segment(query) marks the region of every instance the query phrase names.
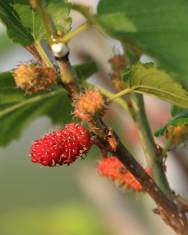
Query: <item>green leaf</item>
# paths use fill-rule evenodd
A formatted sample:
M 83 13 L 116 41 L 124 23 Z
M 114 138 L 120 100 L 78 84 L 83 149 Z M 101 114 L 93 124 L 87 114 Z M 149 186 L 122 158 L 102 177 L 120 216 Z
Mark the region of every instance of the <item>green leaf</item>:
M 56 1 L 49 0 L 48 9 L 47 7 L 48 12 L 51 16 L 53 20 L 58 31 L 62 32 L 65 34 L 71 30 L 72 20 L 72 19 L 70 16 L 70 6 L 69 6 L 65 3 L 68 1 L 64 0 L 65 1 L 59 0 L 54 0 Z
M 94 61 L 90 61 L 82 64 L 76 65 L 73 67 L 76 73 L 78 79 L 81 84 L 85 79 L 89 77 L 98 71 L 98 69 L 96 63 Z
M 160 65 L 166 70 L 179 75 L 182 82 L 188 89 L 188 13 L 188 1 L 180 0 L 141 0 L 116 0 L 118 1 L 110 0 L 100 0 L 98 7 L 98 11 L 97 18 L 100 25 L 111 35 L 125 42 L 128 40 L 134 42 L 143 48 L 147 52 L 159 60 Z
M 161 128 L 155 132 L 155 136 L 158 137 L 162 135 L 166 135 L 164 134 L 166 133 L 169 126 L 173 126 L 175 127 L 183 125 L 188 125 L 188 111 L 184 111 L 180 113 L 175 117 L 171 120 L 165 125 Z
M 5 3 L 5 1 L 0 1 L 0 17 L 4 23 L 7 27 L 7 31 L 10 38 L 15 42 L 25 46 L 32 44 L 35 41 L 39 41 L 47 38 L 47 33 L 42 20 L 37 11 L 33 10 L 30 5 L 28 0 L 24 1 L 17 0 L 13 1 L 10 0 Z M 47 9 L 48 13 L 50 14 L 54 21 L 55 25 L 60 32 L 67 33 L 71 28 L 72 21 L 69 15 L 70 13 L 70 7 L 65 4 L 66 0 L 48 0 Z
M 1 42 L 0 45 L 0 50 L 1 56 L 2 56 L 11 50 L 13 46 L 13 44 L 9 39 L 7 34 L 5 33 L 0 33 Z
M 52 91 L 46 94 L 29 97 L 20 101 L 17 100 L 17 102 L 4 107 L 0 109 L 0 126 L 1 132 L 0 141 L 0 145 L 4 145 L 8 144 L 12 140 L 18 138 L 25 127 L 38 116 L 46 115 L 50 117 L 54 123 L 65 123 L 71 121 L 71 103 L 64 89 L 61 88 L 55 91 Z
M 5 1 L 1 0 L 0 3 L 0 18 L 2 21 L 6 26 L 8 35 L 15 43 L 19 43 L 24 46 L 29 45 L 33 42 L 33 38 L 28 29 L 23 25 L 21 20 L 19 16 L 11 4 L 10 1 Z
M 21 4 L 23 3 L 16 3 L 16 1 L 15 1 L 13 6 L 16 11 L 20 17 L 24 26 L 28 28 L 32 35 L 35 41 L 39 41 L 48 38 L 48 36 L 42 20 L 38 13 L 39 12 L 32 9 L 29 3 Z M 49 14 L 52 18 L 57 29 L 58 30 L 64 33 L 67 33 L 71 28 L 72 21 L 69 15 L 70 13 L 70 8 L 66 5 L 64 0 L 56 1 L 49 0 L 47 6 L 47 10 Z
M 33 11 L 30 5 L 20 4 L 14 4 L 13 6 L 15 10 L 18 14 L 21 19 L 22 23 L 30 32 L 34 40 L 35 41 L 39 41 L 47 38 L 47 33 L 42 20 L 37 11 Z
M 21 92 L 19 89 L 15 88 L 1 88 L 0 86 L 0 105 L 8 104 L 11 103 L 18 102 L 22 101 L 26 99 L 26 95 L 25 97 L 24 92 Z M 6 100 L 5 98 L 6 96 Z
M 181 107 L 175 105 L 173 106 L 172 106 L 171 110 L 171 114 L 173 117 L 178 115 L 180 113 L 184 111 L 186 111 L 186 109 L 182 109 Z M 187 109 L 187 111 L 188 111 L 188 110 Z
M 155 95 L 161 99 L 173 104 L 177 105 L 180 107 L 184 108 L 188 108 L 188 92 L 177 82 L 172 79 L 167 73 L 156 68 L 150 65 L 149 66 L 140 64 L 136 64 L 132 66 L 122 74 L 122 78 L 125 82 L 128 87 L 133 91 L 138 93 Z
M 11 72 L 0 72 L 0 87 L 3 88 L 14 88 L 16 84 L 15 83 Z

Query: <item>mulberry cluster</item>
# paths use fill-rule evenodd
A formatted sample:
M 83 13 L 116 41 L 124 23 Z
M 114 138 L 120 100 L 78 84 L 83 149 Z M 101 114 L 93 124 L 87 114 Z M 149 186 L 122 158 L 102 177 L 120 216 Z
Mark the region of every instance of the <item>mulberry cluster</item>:
M 71 124 L 66 125 L 64 129 L 61 129 L 48 134 L 41 138 L 35 141 L 31 147 L 30 151 L 30 155 L 32 160 L 32 162 L 41 164 L 45 166 L 50 166 L 50 167 L 54 166 L 58 164 L 61 165 L 66 164 L 68 165 L 75 161 L 77 158 L 87 153 L 91 146 L 90 134 L 89 131 L 80 125 L 73 123 L 69 123 Z
M 118 159 L 117 157 L 113 156 L 112 157 L 108 157 L 103 159 L 99 164 L 98 166 L 98 170 L 101 175 L 109 178 L 114 181 L 118 181 L 122 186 L 125 186 L 129 188 L 130 189 L 137 191 L 137 192 L 142 191 L 142 187 L 141 185 L 136 179 L 123 165 Z M 149 174 L 147 175 L 152 175 L 151 168 L 147 168 L 146 171 Z
M 103 96 L 101 95 L 99 91 L 89 90 L 88 90 L 76 97 L 74 101 L 74 115 L 79 118 L 83 121 L 89 121 L 98 113 L 102 112 L 105 104 L 105 100 Z
M 18 87 L 24 90 L 29 93 L 36 93 L 44 90 L 57 83 L 57 76 L 55 70 L 51 68 L 42 66 L 35 64 L 23 64 L 19 66 L 14 70 L 14 79 L 16 83 L 17 87 Z

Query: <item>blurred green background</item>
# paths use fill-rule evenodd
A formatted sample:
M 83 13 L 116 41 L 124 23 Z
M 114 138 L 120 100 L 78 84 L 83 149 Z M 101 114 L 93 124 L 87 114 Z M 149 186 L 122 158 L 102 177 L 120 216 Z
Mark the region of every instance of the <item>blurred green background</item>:
M 155 215 L 150 210 L 155 206 L 148 197 L 141 194 L 136 194 L 129 192 L 125 193 L 116 187 L 110 182 L 98 175 L 96 168 L 98 160 L 100 156 L 99 152 L 94 148 L 85 160 L 79 160 L 77 163 L 67 167 L 45 168 L 31 163 L 28 153 L 32 141 L 50 130 L 54 128 L 49 119 L 43 117 L 34 121 L 25 131 L 20 139 L 11 143 L 8 147 L 0 149 L 0 235 L 131 235 L 159 235 L 173 235 L 174 233 Z M 101 65 L 101 74 L 109 72 L 108 60 L 114 53 L 114 45 L 120 50 L 117 42 L 106 38 L 94 30 L 83 34 L 71 42 L 70 46 L 74 52 L 71 56 L 72 63 L 79 62 L 84 52 L 95 58 Z M 10 42 L 6 35 L 4 27 L 0 25 L 0 71 L 6 71 L 12 69 L 21 62 L 29 60 L 33 58 L 22 48 Z M 137 134 L 130 119 L 124 120 L 121 108 L 113 106 L 115 113 L 110 112 L 106 118 L 107 121 L 116 128 L 124 139 L 125 133 L 121 130 L 130 131 L 130 135 L 126 138 L 130 140 L 129 147 L 137 154 L 140 160 L 143 154 L 139 144 Z M 172 170 L 168 174 L 171 183 L 174 188 L 186 195 L 188 192 L 186 185 L 186 175 L 180 173 L 181 168 L 176 165 L 177 174 L 173 172 L 174 162 L 170 160 L 168 163 Z M 167 113 L 169 109 L 169 105 L 162 103 L 157 103 L 156 99 L 150 99 L 146 98 L 150 110 L 151 104 L 159 105 L 162 110 Z M 79 24 L 82 20 L 79 15 L 75 15 L 75 24 Z M 153 119 L 152 123 L 156 123 L 156 115 L 150 113 L 150 119 Z M 85 1 L 92 4 L 96 1 Z M 158 128 L 162 124 L 158 120 Z M 94 75 L 93 80 L 99 79 Z

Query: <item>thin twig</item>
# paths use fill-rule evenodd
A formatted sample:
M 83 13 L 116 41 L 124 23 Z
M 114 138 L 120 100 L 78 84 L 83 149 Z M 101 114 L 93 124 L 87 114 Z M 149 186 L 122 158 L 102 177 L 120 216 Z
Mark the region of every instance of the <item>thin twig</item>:
M 91 25 L 87 22 L 85 23 L 84 23 L 77 27 L 75 30 L 71 31 L 65 35 L 60 39 L 58 41 L 63 43 L 67 43 L 68 42 L 73 38 L 83 32 L 89 29 Z
M 166 176 L 164 172 L 163 158 L 163 154 L 162 151 L 158 153 L 157 149 L 157 145 L 155 143 L 149 124 L 145 110 L 143 97 L 144 96 L 136 94 L 131 95 L 132 103 L 132 115 L 138 127 L 139 132 L 144 151 L 147 161 L 149 167 L 152 167 L 153 176 L 156 182 L 161 189 L 166 195 L 170 197 L 172 196 L 172 192 L 168 183 Z
M 37 49 L 36 48 L 35 44 L 31 44 L 25 47 L 25 49 L 35 57 L 33 58 L 36 58 L 38 62 L 43 63 L 44 63 Z
M 186 213 L 179 203 L 175 200 L 170 200 L 161 190 L 154 181 L 145 171 L 142 167 L 135 159 L 132 155 L 121 142 L 119 138 L 116 133 L 109 129 L 103 122 L 100 118 L 93 121 L 95 122 L 89 123 L 93 129 L 94 127 L 96 134 L 97 132 L 102 139 L 101 143 L 105 144 L 104 145 L 104 149 L 109 149 L 109 151 L 118 157 L 118 158 L 125 166 L 136 178 L 140 182 L 142 186 L 144 191 L 147 192 L 156 203 L 158 207 L 157 209 L 159 214 L 166 223 L 174 229 L 178 235 L 186 235 L 188 230 L 188 221 L 186 217 Z M 67 54 L 66 57 L 58 58 L 59 64 L 61 68 L 65 73 L 61 73 L 62 82 L 69 94 L 73 98 L 78 92 L 79 94 L 79 89 L 76 84 L 75 78 L 75 74 L 73 73 Z M 113 135 L 117 143 L 116 150 L 112 149 L 108 141 L 108 134 L 109 132 Z M 41 10 L 41 14 L 42 16 L 47 28 L 50 27 L 50 23 L 45 18 L 45 12 L 42 12 L 45 9 L 38 9 Z M 39 0 L 36 1 L 40 4 L 42 2 Z M 54 37 L 53 33 L 48 30 L 50 35 L 51 33 Z M 85 14 L 88 14 L 87 10 Z M 47 27 L 47 22 L 49 24 Z
M 188 221 L 186 217 L 186 213 L 182 207 L 174 200 L 170 200 L 161 190 L 154 181 L 145 171 L 142 167 L 135 159 L 132 155 L 125 147 L 121 142 L 117 134 L 114 131 L 113 134 L 117 142 L 117 147 L 116 151 L 110 150 L 111 146 L 110 147 L 107 139 L 104 145 L 104 149 L 108 149 L 113 154 L 117 156 L 118 158 L 124 165 L 135 177 L 141 184 L 145 192 L 147 192 L 156 203 L 158 207 L 158 211 L 161 217 L 165 222 L 167 224 L 172 227 L 177 234 L 182 235 L 186 235 L 188 230 Z M 95 122 L 89 123 L 90 127 L 97 133 L 98 132 L 101 139 L 103 139 L 103 143 L 105 137 L 109 131 L 109 129 L 99 117 Z M 70 92 L 74 84 L 75 86 L 74 92 L 78 91 L 76 84 L 71 83 L 71 89 L 66 89 Z M 68 60 L 62 62 L 68 64 L 66 68 L 70 68 L 70 64 Z M 70 95 L 74 98 L 75 93 Z M 70 84 L 66 84 L 67 87 Z M 103 133 L 101 136 L 101 132 Z

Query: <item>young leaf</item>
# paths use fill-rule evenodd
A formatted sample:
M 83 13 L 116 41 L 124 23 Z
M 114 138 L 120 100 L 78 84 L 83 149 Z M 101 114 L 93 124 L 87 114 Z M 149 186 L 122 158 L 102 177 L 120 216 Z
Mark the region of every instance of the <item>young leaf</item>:
M 8 36 L 16 43 L 18 43 L 24 46 L 31 45 L 34 40 L 28 29 L 24 26 L 19 16 L 11 4 L 11 1 L 0 1 L 0 18 L 5 25 L 6 25 L 7 29 Z
M 48 37 L 44 24 L 40 16 L 37 11 L 32 9 L 29 3 L 25 4 L 19 3 L 15 3 L 18 1 L 15 1 L 13 5 L 14 8 L 20 17 L 22 21 L 23 25 L 29 29 L 35 41 L 39 41 L 43 39 L 47 39 Z M 69 17 L 70 12 L 70 8 L 66 5 L 65 6 L 65 1 L 61 0 L 59 1 L 55 1 L 49 0 L 47 6 L 47 10 L 49 14 L 52 18 L 57 29 L 58 30 L 64 33 L 67 33 L 71 28 L 71 24 L 72 22 L 70 16 Z
M 183 108 L 188 108 L 188 92 L 177 82 L 170 77 L 167 73 L 156 68 L 152 66 L 150 66 L 139 64 L 134 64 L 127 72 L 127 70 L 122 74 L 122 78 L 125 82 L 128 87 L 135 92 L 139 93 L 148 94 L 154 95 L 168 102 L 179 106 Z
M 171 115 L 174 117 L 181 113 L 181 112 L 186 111 L 186 109 L 184 109 L 178 106 L 174 105 L 173 105 L 171 109 Z M 188 110 L 187 110 L 187 111 L 188 111 Z
M 37 11 L 32 9 L 28 0 L 26 1 L 15 0 L 15 1 L 8 0 L 5 4 L 5 1 L 0 1 L 0 17 L 5 25 L 7 26 L 7 30 L 10 38 L 15 42 L 25 46 L 32 44 L 35 41 L 39 41 L 43 39 L 47 39 L 47 33 L 42 20 Z M 70 13 L 70 8 L 66 5 L 64 0 L 56 1 L 58 0 L 47 0 L 47 10 L 49 14 L 50 14 L 54 21 L 55 25 L 59 31 L 66 33 L 71 30 L 71 25 L 72 21 L 69 15 Z
M 47 38 L 47 33 L 42 20 L 37 11 L 32 10 L 31 6 L 28 4 L 15 4 L 14 2 L 13 6 L 15 10 L 18 14 L 21 20 L 23 25 L 29 30 L 31 34 L 34 39 L 34 41 L 39 41 Z
M 47 7 L 48 12 L 52 18 L 58 31 L 62 32 L 65 34 L 71 30 L 72 20 L 72 19 L 70 16 L 70 6 L 69 6 L 66 4 L 67 0 L 49 0 L 48 7 L 48 9 Z
M 173 73 L 179 74 L 182 82 L 188 89 L 188 13 L 188 1 L 176 0 L 152 0 L 125 0 L 99 0 L 97 19 L 100 24 L 110 35 L 126 42 L 127 39 L 132 42 L 136 41 L 138 45 L 145 49 L 150 54 L 159 59 L 160 66 Z
M 188 125 L 188 111 L 184 111 L 180 113 L 175 117 L 171 120 L 165 125 L 161 128 L 155 132 L 155 136 L 158 137 L 162 135 L 166 135 L 165 134 L 167 131 L 169 126 L 173 126 L 175 127 L 179 126 Z

